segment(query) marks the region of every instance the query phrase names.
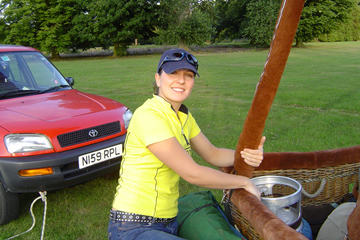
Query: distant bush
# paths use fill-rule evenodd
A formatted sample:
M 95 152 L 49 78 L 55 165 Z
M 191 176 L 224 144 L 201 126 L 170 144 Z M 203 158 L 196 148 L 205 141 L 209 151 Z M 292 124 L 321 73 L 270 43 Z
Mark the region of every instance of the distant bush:
M 357 7 L 352 13 L 351 19 L 345 24 L 340 25 L 338 29 L 329 34 L 325 34 L 319 37 L 318 40 L 324 42 L 328 42 L 349 41 L 356 41 L 360 40 L 360 9 L 359 4 Z

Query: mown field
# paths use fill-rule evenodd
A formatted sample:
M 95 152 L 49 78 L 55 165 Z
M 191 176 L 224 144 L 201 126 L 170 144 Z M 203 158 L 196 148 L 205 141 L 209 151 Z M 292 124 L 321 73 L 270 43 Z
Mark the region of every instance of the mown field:
M 265 152 L 303 152 L 332 149 L 360 145 L 360 56 L 360 42 L 320 43 L 307 43 L 304 49 L 292 48 L 278 91 L 267 119 L 264 134 L 267 138 Z M 242 51 L 237 50 L 217 53 L 194 52 L 199 61 L 199 70 L 200 78 L 196 78 L 193 93 L 185 103 L 193 114 L 202 130 L 213 144 L 220 147 L 235 148 L 267 57 L 268 50 L 257 50 Z M 105 57 L 101 58 L 63 59 L 53 62 L 64 75 L 75 79 L 75 89 L 108 97 L 123 103 L 133 111 L 152 95 L 152 85 L 160 54 L 153 54 L 117 58 Z M 107 239 L 108 214 L 116 187 L 116 179 L 100 178 L 74 187 L 47 193 L 48 209 L 47 208 L 44 239 Z M 27 230 L 32 224 L 29 208 L 31 203 L 39 194 L 21 194 L 21 211 L 19 219 L 0 227 L 0 239 L 5 239 Z M 43 211 L 43 203 L 39 200 L 34 206 L 34 213 L 36 217 L 36 224 L 33 230 L 16 239 L 40 239 Z M 181 181 L 181 194 L 204 190 Z M 217 198 L 221 199 L 221 191 L 212 191 Z M 194 159 L 201 164 L 206 164 L 195 154 Z

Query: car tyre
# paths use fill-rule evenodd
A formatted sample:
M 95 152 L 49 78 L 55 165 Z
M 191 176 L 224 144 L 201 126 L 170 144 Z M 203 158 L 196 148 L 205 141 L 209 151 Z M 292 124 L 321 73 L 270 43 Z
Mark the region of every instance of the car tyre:
M 8 223 L 17 218 L 19 213 L 19 194 L 10 192 L 5 189 L 1 182 L 0 183 L 0 226 Z

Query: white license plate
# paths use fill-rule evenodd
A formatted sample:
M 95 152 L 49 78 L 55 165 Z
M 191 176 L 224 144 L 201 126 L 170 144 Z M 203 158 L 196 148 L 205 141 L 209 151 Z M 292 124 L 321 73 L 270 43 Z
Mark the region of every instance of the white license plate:
M 122 144 L 120 144 L 93 152 L 79 156 L 78 159 L 79 169 L 85 168 L 105 161 L 118 157 L 122 155 Z

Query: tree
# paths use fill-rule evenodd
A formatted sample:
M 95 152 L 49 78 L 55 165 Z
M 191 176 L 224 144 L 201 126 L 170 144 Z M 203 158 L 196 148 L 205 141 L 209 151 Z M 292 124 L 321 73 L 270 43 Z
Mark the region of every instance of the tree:
M 244 32 L 242 36 L 250 40 L 250 43 L 260 47 L 268 47 L 270 46 L 274 30 L 276 23 L 279 10 L 281 3 L 280 1 L 270 0 L 253 0 L 248 3 L 246 8 L 247 12 L 246 14 L 247 22 L 248 23 L 244 30 Z
M 5 36 L 7 35 L 6 32 L 6 26 L 0 17 L 0 31 L 2 34 L 0 36 L 0 44 L 4 42 Z
M 75 0 L 52 0 L 50 1 L 43 1 L 43 3 L 38 5 L 38 11 L 43 13 L 43 18 L 40 25 L 40 30 L 38 33 L 37 39 L 40 43 L 42 50 L 51 51 L 51 57 L 58 57 L 60 52 L 68 49 L 68 46 L 73 42 L 69 33 L 73 26 L 71 22 L 73 18 L 78 11 L 79 7 Z
M 356 41 L 360 40 L 360 5 L 357 5 L 351 13 L 350 12 L 351 18 L 346 23 L 340 24 L 338 29 L 328 34 L 325 34 L 318 37 L 319 42 L 320 41 L 328 42 L 341 41 Z
M 37 32 L 40 28 L 32 9 L 31 3 L 26 4 L 24 1 L 18 0 L 3 0 L 1 4 L 4 4 L 3 16 L 4 30 L 8 33 L 4 37 L 4 43 L 22 45 L 40 48 L 40 45 L 36 43 Z
M 258 46 L 267 46 L 270 44 L 269 39 L 273 32 L 280 5 L 280 0 L 216 0 L 216 8 L 221 17 L 218 23 L 217 32 L 218 36 L 233 38 L 248 38 L 250 41 Z M 296 46 L 301 46 L 303 42 L 311 41 L 323 34 L 329 33 L 335 29 L 348 18 L 356 0 L 306 0 L 295 38 L 296 40 Z
M 74 19 L 73 22 L 75 26 L 72 30 L 73 36 L 77 36 L 77 40 L 84 44 L 80 46 L 86 47 L 95 42 L 105 48 L 109 47 L 109 44 L 113 44 L 114 48 L 114 56 L 119 56 L 126 55 L 128 46 L 137 38 L 146 38 L 155 34 L 155 22 L 158 12 L 158 6 L 157 1 L 149 0 L 99 0 L 95 1 L 91 0 L 82 0 L 81 4 L 83 8 Z
M 212 24 L 213 19 L 210 15 L 213 10 L 212 1 L 199 1 L 199 2 L 191 0 L 168 0 L 166 1 L 161 1 L 160 5 L 162 13 L 160 16 L 159 31 L 158 30 L 159 36 L 156 40 L 161 43 L 173 44 L 177 44 L 179 47 L 187 49 L 191 45 L 196 45 L 200 46 L 204 45 L 206 41 L 210 40 L 215 31 Z
M 7 5 L 4 2 L 0 1 L 0 33 L 3 33 L 0 36 L 0 43 L 3 43 L 4 40 L 6 35 L 7 35 L 6 32 L 6 25 L 4 19 L 3 13 L 5 8 L 6 8 Z
M 31 0 L 4 0 L 8 5 L 4 12 L 4 21 L 8 29 L 8 34 L 3 42 L 7 43 L 31 46 L 47 52 L 51 52 L 51 57 L 58 57 L 60 52 L 66 50 L 71 43 L 71 40 L 69 32 L 72 27 L 71 21 L 77 10 L 78 6 L 75 0 L 49 0 L 45 1 Z
M 218 17 L 216 27 L 216 37 L 220 40 L 227 38 L 234 39 L 242 37 L 243 31 L 248 24 L 248 20 L 245 15 L 246 15 L 246 8 L 248 1 L 244 0 L 216 0 L 215 5 L 216 13 Z
M 217 26 L 217 32 L 219 39 L 230 38 L 230 39 L 241 38 L 246 38 L 250 40 L 250 43 L 260 47 L 266 47 L 270 46 L 271 40 L 280 6 L 281 0 L 227 0 L 216 0 L 216 6 L 217 12 L 220 17 Z
M 344 23 L 350 17 L 350 13 L 356 5 L 354 0 L 308 0 L 305 3 L 295 38 L 297 47 L 301 47 L 304 42 L 308 42 L 313 40 L 324 34 L 328 34 L 339 27 L 339 23 Z

